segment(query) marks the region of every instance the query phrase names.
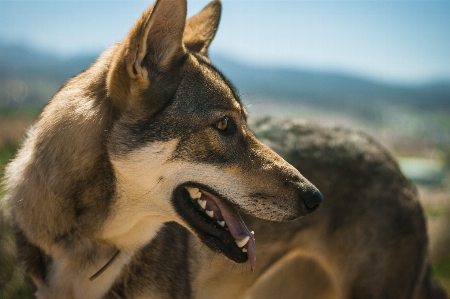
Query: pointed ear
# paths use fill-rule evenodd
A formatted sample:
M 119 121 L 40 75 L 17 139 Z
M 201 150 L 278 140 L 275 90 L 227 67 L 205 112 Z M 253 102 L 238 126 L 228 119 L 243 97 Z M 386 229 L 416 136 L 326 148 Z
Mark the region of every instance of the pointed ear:
M 150 67 L 154 67 L 159 71 L 164 71 L 169 69 L 181 59 L 185 54 L 185 52 L 182 41 L 186 20 L 186 0 L 158 0 L 155 5 L 145 29 L 145 33 L 141 43 L 140 50 L 138 54 L 138 60 L 147 58 L 147 62 L 150 63 Z
M 108 92 L 112 96 L 116 106 L 121 109 L 129 103 L 123 103 L 131 97 L 135 100 L 136 95 L 141 93 L 151 85 L 157 84 L 158 79 L 150 77 L 161 77 L 179 67 L 186 55 L 186 51 L 182 42 L 186 19 L 186 0 L 157 0 L 155 4 L 148 8 L 143 14 L 130 31 L 126 38 L 119 44 L 107 78 Z
M 202 11 L 187 20 L 183 38 L 183 41 L 186 47 L 190 50 L 201 54 L 206 55 L 209 46 L 216 33 L 219 24 L 221 13 L 221 2 L 218 0 L 214 0 L 207 5 Z

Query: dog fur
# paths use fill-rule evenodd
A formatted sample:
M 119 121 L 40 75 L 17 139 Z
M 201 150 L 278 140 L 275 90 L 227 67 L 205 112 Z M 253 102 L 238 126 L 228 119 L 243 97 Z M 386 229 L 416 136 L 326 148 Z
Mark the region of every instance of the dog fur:
M 416 194 L 387 153 L 367 137 L 349 132 L 331 131 L 309 126 L 292 126 L 284 130 L 271 124 L 267 130 L 256 127 L 261 138 L 278 150 L 295 168 L 253 136 L 247 125 L 247 114 L 233 86 L 210 62 L 207 51 L 219 23 L 221 4 L 215 0 L 198 14 L 186 21 L 186 0 L 159 0 L 142 15 L 125 39 L 103 53 L 91 67 L 66 83 L 44 109 L 16 157 L 9 165 L 6 172 L 7 201 L 16 232 L 19 255 L 27 272 L 37 286 L 36 297 L 42 298 L 446 298 L 429 274 L 425 221 Z M 190 190 L 199 190 L 199 200 L 216 203 L 219 214 L 227 219 L 228 231 L 212 222 L 218 219 L 205 217 Z M 247 258 L 253 271 L 255 264 L 255 240 L 243 222 L 257 233 L 258 264 L 255 273 L 250 273 Z M 322 201 L 322 194 L 295 169 L 299 168 L 323 193 L 327 199 L 320 209 L 307 217 Z M 246 254 L 234 243 L 234 239 L 247 240 Z

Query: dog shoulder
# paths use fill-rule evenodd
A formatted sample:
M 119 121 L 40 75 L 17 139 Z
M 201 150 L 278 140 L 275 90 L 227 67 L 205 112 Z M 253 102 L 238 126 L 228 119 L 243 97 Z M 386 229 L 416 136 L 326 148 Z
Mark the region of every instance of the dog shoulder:
M 362 132 L 341 128 L 329 128 L 314 124 L 308 123 L 296 123 L 291 121 L 281 122 L 270 120 L 263 120 L 254 124 L 253 128 L 255 135 L 295 166 L 302 170 L 308 167 L 304 164 L 310 164 L 315 166 L 316 168 L 321 166 L 329 170 L 345 168 L 348 173 L 351 172 L 360 175 L 372 175 L 381 172 L 385 175 L 389 173 L 396 176 L 402 175 L 396 161 L 383 146 L 370 136 Z

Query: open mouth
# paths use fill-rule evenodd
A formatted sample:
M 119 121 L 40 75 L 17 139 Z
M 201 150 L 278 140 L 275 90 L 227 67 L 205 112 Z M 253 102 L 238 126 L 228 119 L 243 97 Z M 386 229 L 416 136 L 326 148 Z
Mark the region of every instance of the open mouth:
M 240 216 L 238 212 L 228 201 L 211 190 L 208 187 L 193 183 L 191 184 L 185 184 L 177 188 L 174 195 L 174 204 L 178 212 L 197 234 L 202 242 L 215 252 L 221 253 L 230 259 L 238 263 L 250 262 L 252 272 L 254 271 L 256 258 L 256 249 L 254 233 L 249 230 Z

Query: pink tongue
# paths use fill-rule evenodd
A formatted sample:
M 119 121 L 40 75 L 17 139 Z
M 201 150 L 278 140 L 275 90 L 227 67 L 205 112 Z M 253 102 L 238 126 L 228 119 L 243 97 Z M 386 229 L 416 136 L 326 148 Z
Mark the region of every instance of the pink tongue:
M 220 210 L 221 214 L 227 225 L 231 234 L 235 239 L 240 240 L 245 239 L 248 235 L 249 240 L 245 246 L 251 267 L 251 271 L 254 272 L 256 261 L 256 247 L 254 238 L 253 234 L 249 231 L 244 222 L 236 210 L 232 208 L 227 204 L 218 199 L 217 197 L 207 191 L 201 190 L 202 195 L 202 199 L 208 200 L 212 200 L 217 206 Z

